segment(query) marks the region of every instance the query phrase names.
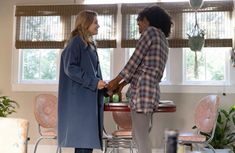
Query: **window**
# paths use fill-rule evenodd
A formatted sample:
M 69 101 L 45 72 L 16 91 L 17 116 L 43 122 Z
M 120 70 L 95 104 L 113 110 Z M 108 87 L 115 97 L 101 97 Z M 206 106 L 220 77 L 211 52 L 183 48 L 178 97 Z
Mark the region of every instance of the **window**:
M 193 52 L 189 49 L 184 49 L 184 57 L 185 65 L 184 63 L 185 70 L 184 74 L 186 82 L 191 81 L 202 81 L 213 82 L 213 83 L 221 81 L 221 82 L 225 82 L 227 78 L 226 77 L 227 72 L 226 63 L 226 55 L 228 55 L 228 50 L 230 49 L 224 48 L 206 48 L 202 50 L 203 51 L 197 53 L 198 71 L 199 72 L 194 73 L 195 67 L 195 52 Z
M 134 48 L 132 47 L 135 47 L 138 40 L 140 36 L 137 21 L 137 12 L 138 12 L 147 4 L 140 5 L 134 9 L 132 9 L 130 8 L 135 6 L 128 4 L 123 4 L 122 7 L 122 43 L 122 47 L 126 48 L 127 54 L 126 62 L 127 61 L 128 61 L 134 51 Z M 166 72 L 167 66 L 166 67 L 161 81 L 167 81 L 167 76 Z
M 60 54 L 64 47 L 65 42 L 74 26 L 76 14 L 82 10 L 89 9 L 98 12 L 98 21 L 100 25 L 99 34 L 95 36 L 98 46 L 98 53 L 104 81 L 109 80 L 118 74 L 132 54 L 136 44 L 140 36 L 136 19 L 138 12 L 145 7 L 154 4 L 143 2 L 138 3 L 132 1 L 121 4 L 111 4 L 114 3 L 123 3 L 121 2 L 110 2 L 110 4 L 100 5 L 95 5 L 91 0 L 84 0 L 85 5 L 55 5 L 16 6 L 15 16 L 16 26 L 15 34 L 14 67 L 14 83 L 21 85 L 33 85 L 28 91 L 40 91 L 51 90 L 50 86 L 54 86 L 53 91 L 57 91 L 58 71 L 60 60 Z M 188 47 L 188 38 L 187 33 L 190 32 L 194 24 L 194 10 L 188 4 L 188 0 L 160 0 L 154 3 L 166 9 L 172 16 L 174 23 L 174 28 L 169 39 L 170 50 L 167 65 L 163 75 L 161 87 L 163 92 L 188 92 L 188 89 L 197 88 L 194 84 L 206 85 L 210 84 L 221 85 L 227 85 L 229 79 L 234 73 L 229 74 L 232 69 L 229 65 L 229 52 L 232 46 L 234 36 L 232 18 L 234 18 L 232 1 L 218 1 L 208 0 L 204 1 L 203 7 L 198 12 L 198 23 L 201 28 L 206 30 L 206 38 L 203 50 L 197 54 L 198 66 L 198 73 L 194 73 L 195 54 Z M 38 90 L 34 87 L 42 85 L 44 89 Z M 108 0 L 99 3 L 109 3 Z M 205 89 L 204 91 L 210 92 L 212 90 Z M 211 89 L 211 85 L 206 87 Z M 15 90 L 21 90 L 19 87 Z M 218 89 L 212 91 L 218 92 Z M 151 0 L 147 2 L 154 2 Z M 92 3 L 92 5 L 85 4 Z
M 224 48 L 223 45 L 217 43 L 212 41 L 211 46 L 217 46 L 215 47 L 204 47 L 201 52 L 196 53 L 189 50 L 191 49 L 184 49 L 184 67 L 186 68 L 184 72 L 184 78 L 185 82 L 195 81 L 197 82 L 217 83 L 221 82 L 222 83 L 228 81 L 225 75 L 228 75 L 228 71 L 226 67 L 227 63 L 227 58 L 225 58 L 228 53 L 229 48 Z M 198 23 L 201 29 L 205 30 L 206 36 L 205 34 L 206 39 L 218 39 L 222 40 L 228 38 L 232 38 L 231 16 L 229 11 L 217 11 L 211 12 L 199 12 L 197 15 Z M 194 13 L 183 13 L 183 25 L 184 33 L 183 35 L 186 39 L 186 33 L 190 32 L 194 26 L 194 20 L 192 20 L 195 15 Z M 226 42 L 223 43 L 226 44 Z
M 44 6 L 16 6 L 15 17 L 16 15 L 16 38 L 15 43 L 16 51 L 15 58 L 18 63 L 15 63 L 14 80 L 13 82 L 17 85 L 25 84 L 29 85 L 38 84 L 36 85 L 58 84 L 60 52 L 63 50 L 65 43 L 71 31 L 73 30 L 77 13 L 85 9 L 91 10 L 91 9 L 99 13 L 98 20 L 100 25 L 99 34 L 95 36 L 98 46 L 98 52 L 100 59 L 101 67 L 104 80 L 110 80 L 111 76 L 111 62 L 112 48 L 116 47 L 116 27 L 115 29 L 116 21 L 117 5 L 104 5 L 106 6 L 95 5 L 91 6 L 87 5 L 46 5 Z
M 55 83 L 56 80 L 57 82 L 57 63 L 59 55 L 59 50 L 55 49 L 21 49 L 20 51 L 22 54 L 21 59 L 22 63 L 20 64 L 22 69 L 21 70 L 20 82 L 24 83 L 35 82 L 40 82 Z
M 216 87 L 207 86 L 208 84 L 213 85 L 226 85 L 229 83 L 230 71 L 228 61 L 228 50 L 230 50 L 232 46 L 233 31 L 232 30 L 232 22 L 233 1 L 204 1 L 203 7 L 198 10 L 198 22 L 200 27 L 206 30 L 206 38 L 204 47 L 202 53 L 198 53 L 199 65 L 200 72 L 198 73 L 200 78 L 196 79 L 194 71 L 194 53 L 189 50 L 187 33 L 191 31 L 191 29 L 194 25 L 194 10 L 188 4 L 188 2 L 179 2 L 159 3 L 158 5 L 166 9 L 170 14 L 174 22 L 174 28 L 169 39 L 170 50 L 166 69 L 165 73 L 167 82 L 161 88 L 163 92 L 204 92 L 206 93 L 222 91 L 223 89 Z M 133 24 L 131 21 L 133 16 L 134 16 L 145 7 L 152 4 L 121 4 L 122 22 L 122 37 L 121 46 L 124 48 L 131 48 L 135 47 L 138 37 L 132 37 L 133 29 L 132 31 Z M 195 84 L 199 84 L 199 81 L 201 86 L 195 86 Z M 222 57 L 217 60 L 213 60 L 218 57 Z M 129 51 L 129 55 L 132 53 Z
M 20 27 L 21 29 L 19 31 L 19 39 L 17 40 L 30 41 L 61 41 L 63 40 L 62 25 L 61 17 L 59 16 L 24 16 L 19 19 L 20 21 Z
M 97 49 L 100 62 L 101 71 L 102 71 L 103 80 L 110 80 L 112 76 L 111 69 L 112 64 L 111 61 L 111 57 L 113 50 L 113 48 L 107 48 L 110 47 L 114 47 L 116 42 L 114 41 L 115 39 L 115 16 L 111 15 L 107 15 L 99 14 L 98 17 L 98 23 L 100 26 L 100 28 L 98 30 L 98 35 L 94 36 L 94 38 L 97 42 L 97 45 L 98 49 Z M 72 29 L 74 28 L 76 16 L 73 16 L 72 19 Z M 100 41 L 101 40 L 103 41 Z
M 219 11 L 217 12 L 198 12 L 197 15 L 198 25 L 199 23 L 200 28 L 204 30 L 206 34 L 206 36 L 205 34 L 206 39 L 213 38 L 218 38 L 222 39 L 226 38 L 230 38 L 232 37 L 231 35 L 232 31 L 231 16 L 229 11 Z M 191 12 L 192 13 L 183 13 L 183 29 L 184 33 L 182 37 L 187 38 L 187 33 L 191 32 L 195 24 L 195 13 Z
M 58 79 L 58 66 L 59 50 L 60 52 L 59 46 L 52 46 L 51 42 L 59 42 L 63 41 L 64 36 L 62 32 L 62 24 L 60 16 L 22 16 L 21 18 L 17 18 L 18 24 L 18 32 L 17 36 L 16 47 L 19 48 L 20 56 L 20 61 L 21 61 L 20 65 L 19 78 L 18 82 L 21 83 L 51 83 L 55 83 Z M 52 47 L 52 49 L 43 49 L 48 47 Z
M 111 57 L 113 50 L 114 49 L 102 49 L 98 48 L 98 54 L 100 62 L 100 65 L 102 73 L 103 80 L 110 80 L 112 79 L 111 72 L 111 67 L 112 65 L 111 60 L 112 62 Z

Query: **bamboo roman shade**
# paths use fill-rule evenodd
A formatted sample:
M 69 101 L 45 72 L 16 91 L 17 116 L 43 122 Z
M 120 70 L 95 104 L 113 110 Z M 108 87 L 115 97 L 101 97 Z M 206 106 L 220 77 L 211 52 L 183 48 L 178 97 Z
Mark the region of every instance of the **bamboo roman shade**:
M 169 44 L 171 48 L 181 48 L 188 47 L 188 38 L 187 34 L 191 31 L 195 23 L 194 18 L 195 20 L 194 11 L 190 6 L 188 2 L 167 2 L 163 3 L 152 3 L 130 4 L 123 4 L 121 9 L 122 17 L 122 37 L 121 46 L 124 48 L 134 48 L 138 40 L 139 36 L 137 22 L 136 20 L 138 12 L 139 12 L 144 8 L 148 6 L 155 5 L 155 4 L 167 10 L 172 17 L 174 24 L 173 30 L 169 39 Z M 201 29 L 205 29 L 205 47 L 232 47 L 232 22 L 233 0 L 221 0 L 219 1 L 205 1 L 201 9 L 198 10 L 198 23 Z
M 98 47 L 103 48 L 112 48 L 116 47 L 116 38 L 115 40 L 116 31 L 117 5 L 109 4 L 105 5 L 46 5 L 24 6 L 16 6 L 15 17 L 16 15 L 16 38 L 15 45 L 17 49 L 32 48 L 63 48 L 66 41 L 70 33 L 74 29 L 75 18 L 78 13 L 83 10 L 92 10 L 97 12 L 99 16 L 98 15 L 99 25 L 109 25 L 109 29 L 102 26 L 103 30 L 95 37 L 98 43 Z

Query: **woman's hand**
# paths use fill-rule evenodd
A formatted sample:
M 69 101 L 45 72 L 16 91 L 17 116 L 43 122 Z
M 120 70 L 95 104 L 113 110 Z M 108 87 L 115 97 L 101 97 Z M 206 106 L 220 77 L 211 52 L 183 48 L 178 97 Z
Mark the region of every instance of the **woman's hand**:
M 113 91 L 117 89 L 119 85 L 119 82 L 115 79 L 111 80 L 108 84 L 107 87 L 109 91 Z
M 109 82 L 107 86 L 107 89 L 111 92 L 115 90 L 119 87 L 119 82 L 123 79 L 119 76 L 117 76 L 117 77 Z
M 124 81 L 120 83 L 118 87 L 114 92 L 118 93 L 122 93 L 121 92 L 123 88 L 124 87 L 128 84 Z
M 102 81 L 104 80 L 99 80 L 97 85 L 97 89 L 99 89 L 99 90 L 104 88 L 106 86 L 106 82 Z

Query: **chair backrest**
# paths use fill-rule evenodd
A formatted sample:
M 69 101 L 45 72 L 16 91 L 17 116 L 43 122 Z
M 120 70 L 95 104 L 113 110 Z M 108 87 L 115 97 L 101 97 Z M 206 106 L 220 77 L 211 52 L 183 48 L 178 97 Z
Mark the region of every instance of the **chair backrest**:
M 218 114 L 218 109 L 220 101 L 218 96 L 216 95 L 208 95 L 200 100 L 196 108 L 195 113 L 195 124 L 197 127 L 199 131 L 206 133 L 210 133 L 214 130 L 213 129 L 215 126 Z
M 36 97 L 34 103 L 34 114 L 36 119 L 40 126 L 42 126 L 44 128 L 55 128 L 57 123 L 57 97 L 51 94 L 41 94 L 37 96 Z
M 131 116 L 130 112 L 123 112 L 119 111 L 115 111 L 112 113 L 113 117 L 113 118 L 115 122 L 118 127 L 119 128 L 124 129 L 128 129 L 128 130 L 132 129 L 132 125 Z
M 29 124 L 28 120 L 16 118 L 10 118 L 0 117 L 0 152 L 5 153 L 26 153 L 27 151 L 28 132 Z

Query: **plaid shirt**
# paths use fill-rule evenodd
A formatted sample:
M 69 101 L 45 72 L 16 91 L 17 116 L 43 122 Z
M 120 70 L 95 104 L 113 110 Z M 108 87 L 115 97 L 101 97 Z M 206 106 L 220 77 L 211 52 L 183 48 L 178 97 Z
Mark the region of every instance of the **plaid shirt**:
M 150 25 L 143 33 L 138 42 L 134 52 L 130 59 L 123 69 L 119 74 L 126 82 L 130 83 L 130 94 L 131 98 L 130 105 L 131 109 L 137 112 L 144 112 L 142 113 L 152 112 L 157 109 L 160 97 L 160 92 L 159 83 L 161 80 L 165 67 L 169 50 L 168 46 L 168 42 L 164 34 L 161 30 L 151 26 Z

